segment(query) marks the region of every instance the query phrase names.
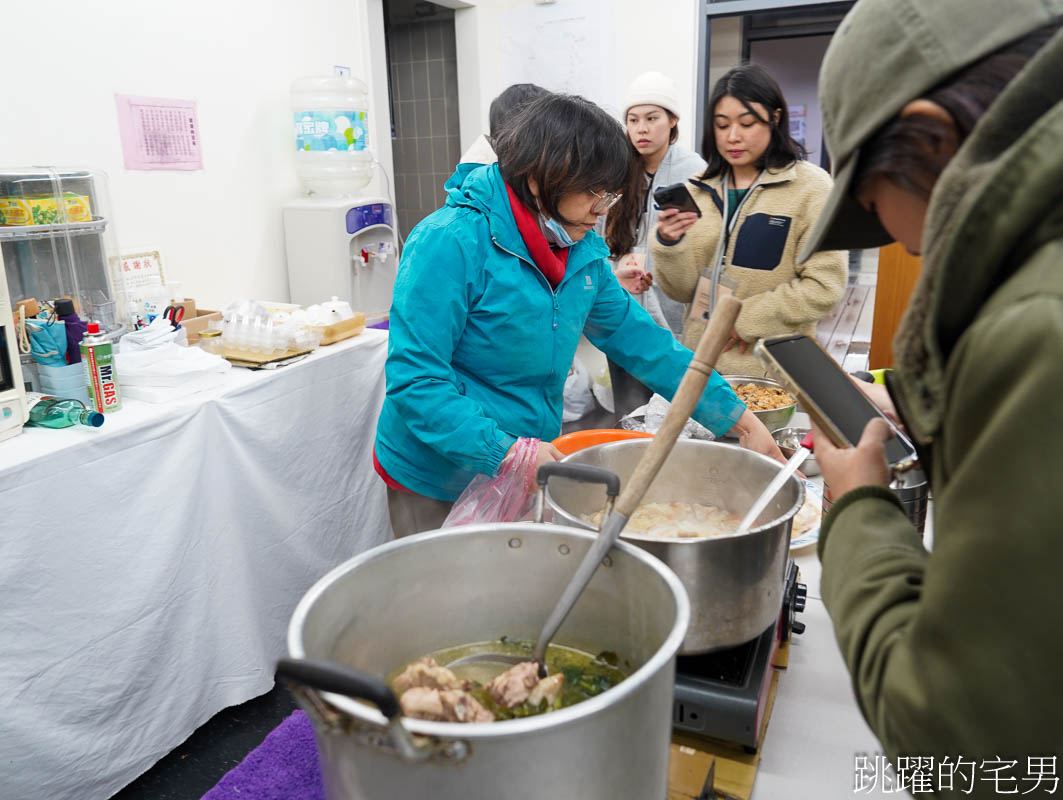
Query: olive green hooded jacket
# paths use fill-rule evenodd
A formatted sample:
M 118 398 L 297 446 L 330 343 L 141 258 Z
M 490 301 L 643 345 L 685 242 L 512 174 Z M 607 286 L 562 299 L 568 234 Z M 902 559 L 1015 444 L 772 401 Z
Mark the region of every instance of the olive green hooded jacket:
M 1035 789 L 1029 759 L 1063 753 L 1063 429 L 1063 33 L 1048 43 L 993 103 L 942 175 L 932 194 L 926 228 L 923 272 L 895 342 L 897 365 L 891 389 L 906 426 L 920 445 L 933 493 L 933 551 L 928 554 L 891 491 L 867 486 L 840 497 L 822 525 L 823 595 L 863 713 L 897 767 L 915 756 L 972 760 L 978 767 L 970 792 L 965 778 L 954 783 L 955 796 L 998 796 L 996 790 L 1044 792 L 1047 782 Z M 1010 784 L 985 780 L 997 758 L 1009 763 Z M 1063 776 L 1063 763 L 1053 765 L 1054 774 Z

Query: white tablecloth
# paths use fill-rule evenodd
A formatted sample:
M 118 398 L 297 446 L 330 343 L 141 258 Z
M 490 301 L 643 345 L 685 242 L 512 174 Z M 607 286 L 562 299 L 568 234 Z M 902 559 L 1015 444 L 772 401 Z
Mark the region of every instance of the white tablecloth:
M 387 334 L 370 330 L 350 341 L 322 349 L 304 361 L 273 371 L 232 370 L 225 386 L 166 405 L 129 402 L 100 429 L 29 430 L 0 446 L 0 642 L 0 794 L 7 800 L 58 798 L 106 798 L 151 766 L 218 711 L 270 690 L 275 659 L 285 652 L 286 626 L 296 602 L 319 577 L 351 556 L 391 539 L 384 486 L 372 469 L 371 446 L 383 392 Z

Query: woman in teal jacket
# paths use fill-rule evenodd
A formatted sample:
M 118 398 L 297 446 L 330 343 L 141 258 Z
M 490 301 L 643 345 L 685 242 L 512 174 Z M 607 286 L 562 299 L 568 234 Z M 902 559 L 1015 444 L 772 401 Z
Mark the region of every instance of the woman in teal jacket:
M 452 503 L 476 474 L 494 474 L 519 437 L 539 438 L 539 463 L 560 456 L 548 442 L 560 433 L 564 383 L 581 334 L 648 386 L 670 399 L 692 356 L 618 285 L 607 260 L 608 248 L 591 229 L 612 203 L 628 172 L 629 147 L 623 129 L 601 109 L 582 98 L 551 94 L 530 103 L 496 141 L 499 163 L 472 168 L 448 182 L 446 205 L 426 218 L 411 232 L 400 263 L 391 311 L 385 399 L 378 424 L 375 448 L 376 468 L 388 484 L 392 522 L 397 536 L 438 527 Z M 714 372 L 693 416 L 717 436 L 733 430 L 743 446 L 781 458 L 769 432 L 744 406 L 724 380 Z

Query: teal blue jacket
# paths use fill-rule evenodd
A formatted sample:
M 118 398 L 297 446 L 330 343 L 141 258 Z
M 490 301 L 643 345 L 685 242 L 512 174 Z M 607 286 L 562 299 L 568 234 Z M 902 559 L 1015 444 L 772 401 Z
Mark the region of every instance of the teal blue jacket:
M 554 290 L 536 267 L 517 228 L 497 164 L 463 167 L 448 181 L 446 205 L 423 220 L 409 235 L 399 267 L 390 316 L 390 337 L 386 371 L 386 396 L 377 426 L 376 457 L 391 478 L 416 493 L 443 500 L 454 500 L 476 474 L 494 474 L 509 447 L 521 436 L 550 440 L 560 434 L 564 384 L 581 334 L 630 373 L 667 398 L 672 398 L 692 354 L 658 326 L 617 282 L 606 259 L 608 248 L 593 231 L 570 248 L 565 276 Z M 746 408 L 723 379 L 714 372 L 693 416 L 711 431 L 720 435 L 732 427 Z

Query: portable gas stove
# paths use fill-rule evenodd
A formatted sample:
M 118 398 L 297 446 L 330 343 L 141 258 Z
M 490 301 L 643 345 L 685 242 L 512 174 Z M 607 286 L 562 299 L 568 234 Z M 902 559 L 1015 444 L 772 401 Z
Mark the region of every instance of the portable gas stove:
M 673 727 L 684 732 L 740 744 L 749 752 L 756 752 L 772 677 L 772 662 L 780 644 L 803 632 L 804 624 L 794 619 L 794 615 L 805 608 L 807 588 L 797 581 L 798 566 L 790 559 L 787 567 L 782 608 L 778 621 L 753 640 L 733 648 L 704 655 L 678 657 L 673 714 Z

